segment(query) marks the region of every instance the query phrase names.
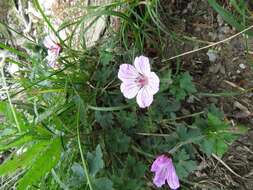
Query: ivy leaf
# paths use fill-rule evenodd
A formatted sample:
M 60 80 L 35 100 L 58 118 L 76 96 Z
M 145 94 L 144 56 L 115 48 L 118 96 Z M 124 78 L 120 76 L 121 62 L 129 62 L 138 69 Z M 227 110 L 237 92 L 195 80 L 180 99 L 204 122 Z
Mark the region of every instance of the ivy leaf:
M 101 149 L 100 145 L 98 145 L 95 151 L 95 152 L 92 153 L 88 152 L 87 155 L 87 160 L 89 168 L 89 172 L 91 176 L 95 177 L 98 172 L 102 169 L 104 168 L 103 154 Z

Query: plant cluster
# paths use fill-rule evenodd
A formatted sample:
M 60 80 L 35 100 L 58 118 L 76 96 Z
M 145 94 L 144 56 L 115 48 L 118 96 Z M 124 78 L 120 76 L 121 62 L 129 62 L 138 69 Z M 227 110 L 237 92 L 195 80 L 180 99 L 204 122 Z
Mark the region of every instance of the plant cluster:
M 71 24 L 81 28 L 86 17 L 84 16 L 74 23 L 64 23 L 57 31 L 43 12 L 36 0 L 35 4 L 50 28 L 51 32 L 35 40 L 28 39 L 24 47 L 30 51 L 22 51 L 1 42 L 0 46 L 18 57 L 14 58 L 5 54 L 1 54 L 1 77 L 3 85 L 2 91 L 7 95 L 0 103 L 0 151 L 10 155 L 0 166 L 1 186 L 6 188 L 14 187 L 19 190 L 30 189 L 72 189 L 111 190 L 115 189 L 130 190 L 153 189 L 152 178 L 155 171 L 154 184 L 161 187 L 165 182 L 172 188 L 178 188 L 180 179 L 182 188 L 188 183 L 187 178 L 190 173 L 197 169 L 200 154 L 208 157 L 214 154 L 221 157 L 238 135 L 232 132 L 230 124 L 226 120 L 223 114 L 213 105 L 207 105 L 206 109 L 184 115 L 180 111 L 185 104 L 191 104 L 194 100 L 198 91 L 189 72 L 177 71 L 152 58 L 140 56 L 145 53 L 145 48 L 156 48 L 159 43 L 152 37 L 158 34 L 161 38 L 166 32 L 162 23 L 159 19 L 158 1 L 124 1 L 97 8 L 90 12 L 90 17 L 99 17 L 103 15 L 108 15 L 120 18 L 120 31 L 110 33 L 109 37 L 99 42 L 96 46 L 77 50 L 71 42 L 73 35 L 61 37 L 60 33 Z M 21 69 L 15 77 L 7 78 L 4 72 L 4 62 L 18 65 Z M 220 9 L 213 1 L 209 1 L 216 9 Z M 162 178 L 160 172 L 166 172 L 166 177 Z M 15 84 L 15 89 L 8 87 Z M 121 7 L 119 11 L 115 11 L 117 7 Z M 173 179 L 169 178 L 172 172 Z

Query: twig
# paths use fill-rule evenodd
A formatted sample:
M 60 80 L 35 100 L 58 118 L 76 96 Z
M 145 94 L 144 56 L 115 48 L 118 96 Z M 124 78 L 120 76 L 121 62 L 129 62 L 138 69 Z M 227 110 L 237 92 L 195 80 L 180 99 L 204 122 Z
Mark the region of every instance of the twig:
M 193 138 L 190 139 L 177 144 L 177 145 L 172 148 L 168 153 L 173 154 L 174 153 L 180 148 L 185 145 L 193 143 L 196 141 L 203 139 L 205 136 L 203 135 L 201 136 L 200 136 Z
M 253 28 L 253 25 L 249 26 L 249 27 L 245 29 L 240 32 L 236 33 L 236 34 L 229 37 L 223 40 L 216 42 L 213 43 L 209 45 L 193 50 L 177 55 L 167 59 L 160 61 L 163 63 L 168 61 L 171 60 L 184 56 L 190 54 L 206 49 L 207 49 L 214 46 L 224 43 L 240 35 Z
M 212 152 L 212 157 L 213 157 L 218 161 L 225 167 L 233 174 L 241 179 L 244 179 L 244 177 L 242 177 L 239 175 L 228 166 L 223 160 L 213 153 Z

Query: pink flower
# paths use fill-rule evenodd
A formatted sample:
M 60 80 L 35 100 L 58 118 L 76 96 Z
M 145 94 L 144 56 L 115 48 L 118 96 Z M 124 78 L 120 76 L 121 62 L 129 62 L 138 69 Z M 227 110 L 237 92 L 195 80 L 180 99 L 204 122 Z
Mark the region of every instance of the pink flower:
M 153 95 L 159 91 L 159 85 L 160 81 L 157 75 L 153 72 L 151 72 L 149 60 L 146 56 L 140 56 L 135 58 L 134 62 L 134 66 L 129 64 L 124 64 L 120 65 L 119 71 L 118 73 L 118 77 L 122 82 L 121 86 L 120 87 L 121 91 L 126 98 L 131 99 L 135 97 L 136 95 L 136 99 L 138 104 L 141 108 L 145 108 L 151 105 L 151 104 L 153 100 Z
M 52 34 L 47 35 L 44 40 L 44 45 L 48 50 L 48 56 L 46 58 L 48 62 L 48 65 L 53 68 L 57 67 L 56 66 L 56 62 L 58 58 L 62 48 L 61 47 L 57 38 L 55 35 L 56 34 L 50 33 Z
M 155 172 L 155 176 L 153 180 L 153 183 L 158 187 L 160 187 L 165 184 L 166 180 L 167 182 L 167 183 L 171 189 L 176 189 L 180 187 L 179 180 L 178 176 L 177 175 L 171 158 L 165 155 L 159 155 L 153 163 L 151 167 L 151 171 L 154 172 Z

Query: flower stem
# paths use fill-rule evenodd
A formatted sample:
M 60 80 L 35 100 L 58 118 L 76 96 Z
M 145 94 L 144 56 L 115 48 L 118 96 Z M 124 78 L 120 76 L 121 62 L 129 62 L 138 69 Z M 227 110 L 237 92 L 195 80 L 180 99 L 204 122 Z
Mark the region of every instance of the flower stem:
M 77 135 L 78 145 L 80 153 L 83 166 L 87 181 L 88 185 L 90 189 L 90 190 L 94 190 L 93 189 L 89 175 L 88 168 L 87 169 L 87 164 L 84 158 L 81 144 L 80 137 L 79 125 L 80 111 L 80 107 L 78 107 L 77 118 Z
M 0 69 L 1 71 L 2 82 L 3 84 L 4 90 L 7 96 L 8 101 L 11 109 L 12 115 L 13 113 L 14 120 L 18 129 L 19 132 L 21 132 L 21 130 L 17 117 L 14 107 L 11 101 L 10 95 L 8 89 L 5 76 L 4 74 L 4 70 L 2 65 Z

